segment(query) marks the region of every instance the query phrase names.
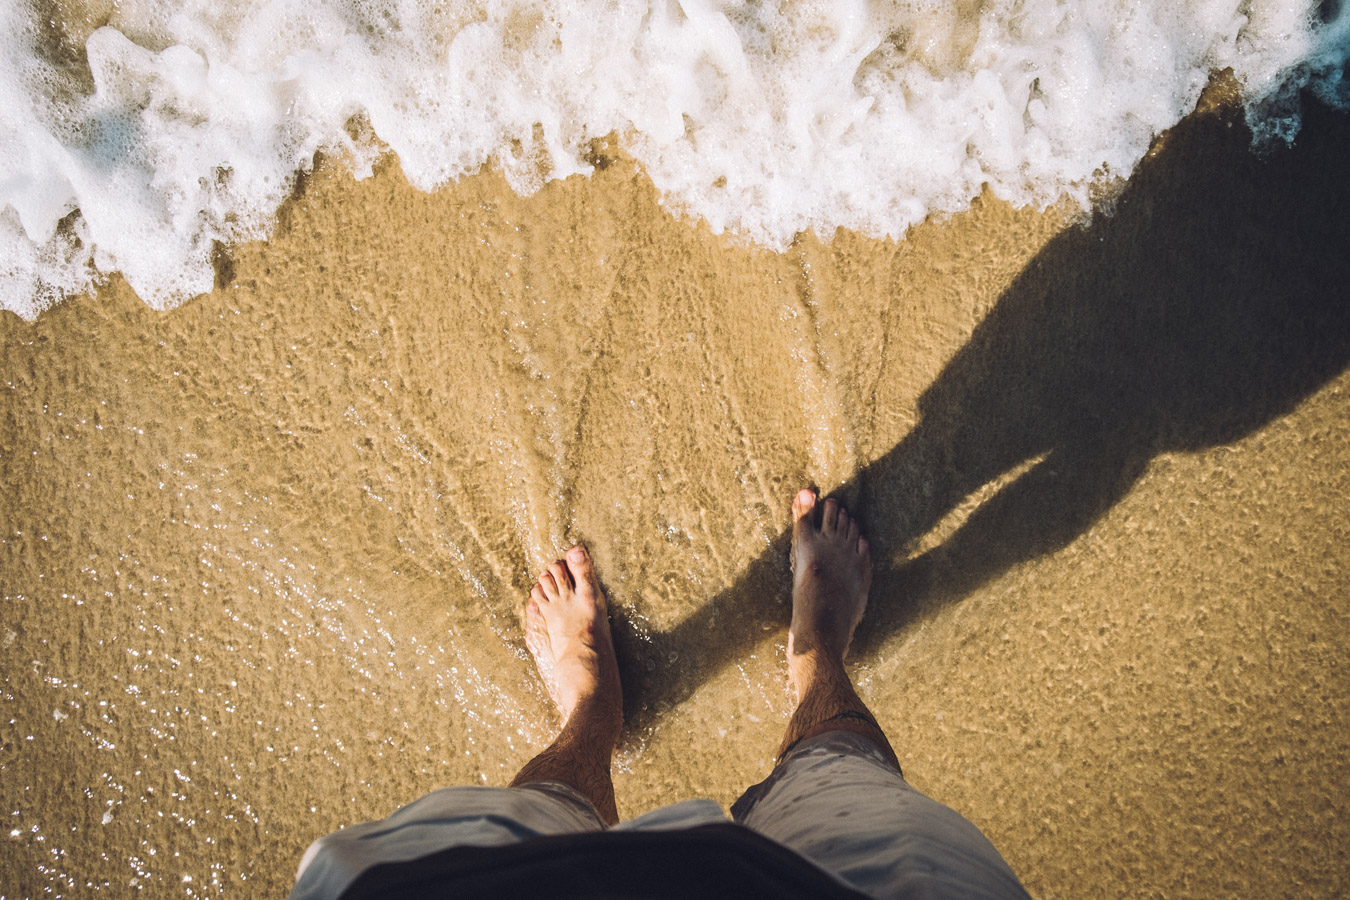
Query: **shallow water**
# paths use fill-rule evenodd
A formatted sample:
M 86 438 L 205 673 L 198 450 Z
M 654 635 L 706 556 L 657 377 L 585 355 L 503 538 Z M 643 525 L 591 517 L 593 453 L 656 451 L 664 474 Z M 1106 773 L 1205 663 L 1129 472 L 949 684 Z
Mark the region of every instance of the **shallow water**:
M 746 240 L 782 251 L 803 231 L 827 238 L 839 228 L 895 239 L 927 217 L 965 210 L 982 193 L 1041 209 L 1069 197 L 1083 210 L 1107 183 L 1129 176 L 1156 136 L 1192 110 L 1211 74 L 1228 71 L 1263 142 L 1291 139 L 1301 126 L 1299 90 L 1310 85 L 1329 103 L 1350 106 L 1343 74 L 1350 51 L 1350 13 L 1343 4 L 1298 0 L 1111 0 L 1086 6 L 1066 0 L 923 2 L 678 0 L 372 0 L 240 0 L 225 8 L 213 0 L 37 0 L 0 7 L 0 305 L 26 317 L 116 271 L 151 305 L 162 309 L 211 290 L 218 247 L 269 236 L 299 171 L 310 171 L 316 154 L 343 156 L 358 175 L 391 150 L 412 184 L 426 191 L 491 166 L 523 195 L 551 180 L 594 171 L 595 141 L 611 134 L 640 162 L 671 208 Z
M 876 542 L 879 571 L 854 673 L 914 783 L 982 826 L 1037 896 L 1344 894 L 1347 799 L 1345 548 L 1350 471 L 1345 284 L 1345 118 L 1318 111 L 1295 149 L 1257 160 L 1233 108 L 1220 105 L 1169 135 L 1120 199 L 1115 217 L 1071 227 L 1067 211 L 1021 211 L 991 197 L 896 244 L 841 232 L 827 245 L 805 236 L 782 254 L 747 248 L 669 215 L 635 161 L 611 147 L 593 177 L 553 182 L 527 199 L 489 172 L 426 195 L 389 164 L 365 182 L 323 165 L 284 208 L 278 234 L 222 260 L 215 291 L 165 314 L 148 309 L 120 281 L 26 321 L 0 317 L 3 374 L 0 572 L 4 721 L 0 725 L 0 895 L 280 896 L 309 840 L 450 783 L 502 784 L 552 736 L 553 718 L 521 642 L 520 606 L 537 569 L 575 540 L 590 545 L 616 615 L 629 721 L 615 776 L 623 816 L 693 793 L 726 802 L 766 773 L 789 710 L 781 655 L 787 617 L 785 528 L 791 491 L 806 483 L 841 492 Z

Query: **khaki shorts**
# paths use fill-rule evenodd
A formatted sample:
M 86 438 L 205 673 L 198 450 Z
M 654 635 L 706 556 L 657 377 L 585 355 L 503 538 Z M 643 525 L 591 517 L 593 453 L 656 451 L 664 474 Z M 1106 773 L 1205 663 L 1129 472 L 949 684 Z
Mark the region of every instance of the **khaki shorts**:
M 1023 898 L 1029 896 L 994 846 L 966 818 L 916 791 L 866 738 L 837 730 L 800 742 L 763 782 L 752 787 L 732 806 L 732 820 L 793 850 L 847 886 L 877 898 Z M 335 900 L 365 869 L 380 863 L 415 859 L 456 846 L 498 846 L 540 837 L 606 829 L 592 805 L 572 788 L 557 782 L 539 782 L 515 788 L 457 787 L 438 790 L 403 807 L 387 818 L 347 828 L 317 840 L 304 854 L 291 900 Z M 712 800 L 694 799 L 666 806 L 614 826 L 611 831 L 661 831 L 727 822 L 723 809 Z

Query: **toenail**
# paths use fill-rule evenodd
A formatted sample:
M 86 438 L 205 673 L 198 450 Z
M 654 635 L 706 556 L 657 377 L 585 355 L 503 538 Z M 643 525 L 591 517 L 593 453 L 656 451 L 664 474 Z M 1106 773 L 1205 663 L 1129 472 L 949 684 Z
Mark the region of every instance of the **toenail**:
M 580 562 L 584 561 L 586 554 L 584 549 L 580 546 L 577 546 L 570 549 L 567 553 L 567 557 L 574 562 Z

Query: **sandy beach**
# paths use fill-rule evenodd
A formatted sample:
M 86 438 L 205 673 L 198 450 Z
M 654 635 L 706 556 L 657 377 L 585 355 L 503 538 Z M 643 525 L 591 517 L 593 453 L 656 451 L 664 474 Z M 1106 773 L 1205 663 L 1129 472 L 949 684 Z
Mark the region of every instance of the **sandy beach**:
M 691 795 L 728 803 L 767 773 L 790 708 L 783 656 L 789 605 L 786 532 L 791 492 L 808 484 L 846 499 L 873 541 L 878 577 L 852 662 L 861 693 L 891 736 L 909 780 L 983 828 L 1036 897 L 1338 897 L 1350 893 L 1350 677 L 1350 373 L 1350 120 L 1311 103 L 1295 146 L 1257 157 L 1236 107 L 1218 91 L 1170 133 L 1091 222 L 1062 209 L 1016 209 L 986 194 L 967 212 L 923 223 L 901 241 L 804 234 L 783 254 L 747 246 L 666 211 L 640 167 L 611 139 L 594 145 L 595 175 L 555 181 L 525 198 L 488 170 L 430 194 L 412 189 L 392 157 L 363 182 L 329 159 L 299 184 L 271 240 L 219 250 L 216 290 L 165 313 L 148 309 L 118 277 L 27 322 L 0 312 L 0 648 L 5 716 L 0 726 L 0 896 L 285 896 L 304 846 L 331 829 L 376 817 L 444 784 L 502 784 L 553 736 L 554 716 L 522 643 L 521 605 L 538 570 L 576 541 L 590 546 L 614 611 L 628 721 L 614 781 L 624 817 Z

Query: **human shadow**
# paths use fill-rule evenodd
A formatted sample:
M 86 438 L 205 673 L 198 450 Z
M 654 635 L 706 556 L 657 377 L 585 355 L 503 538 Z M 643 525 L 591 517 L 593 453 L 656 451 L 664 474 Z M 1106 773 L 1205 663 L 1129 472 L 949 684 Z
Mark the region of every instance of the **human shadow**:
M 1071 227 L 1051 240 L 1019 276 L 919 400 L 921 420 L 901 442 L 838 491 L 858 513 L 877 562 L 869 611 L 855 641 L 856 654 L 877 653 L 885 638 L 1021 563 L 1066 546 L 1124 496 L 1159 453 L 1196 451 L 1232 442 L 1289 412 L 1350 363 L 1350 119 L 1308 100 L 1303 130 L 1293 147 L 1255 155 L 1239 112 L 1228 109 L 1193 115 L 1173 129 L 1134 174 L 1109 215 L 1098 213 L 1086 227 Z M 788 608 L 786 532 L 729 587 L 670 632 L 643 636 L 622 621 L 617 628 L 631 730 L 649 727 L 654 712 L 685 698 L 759 638 L 752 625 L 777 606 Z M 969 495 L 1022 466 L 1028 467 L 979 506 L 941 545 L 909 559 L 908 550 Z M 661 665 L 653 672 L 633 664 L 650 653 Z M 744 641 L 722 637 L 745 622 Z

